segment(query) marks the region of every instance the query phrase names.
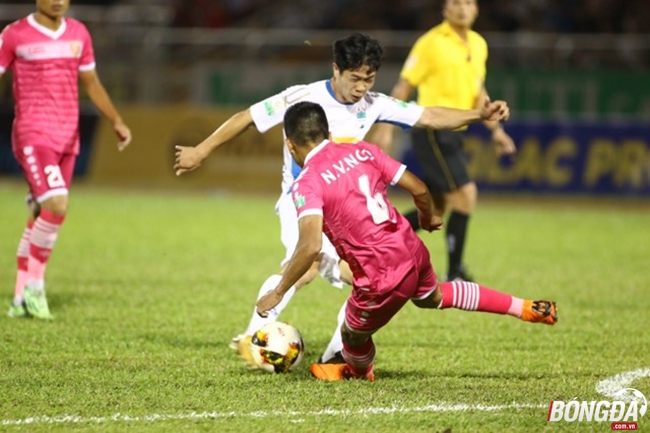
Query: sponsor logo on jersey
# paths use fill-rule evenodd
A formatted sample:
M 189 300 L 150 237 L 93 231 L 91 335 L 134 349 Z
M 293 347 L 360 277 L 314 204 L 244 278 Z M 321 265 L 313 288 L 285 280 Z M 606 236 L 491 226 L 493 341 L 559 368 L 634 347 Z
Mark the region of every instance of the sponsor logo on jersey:
M 274 110 L 272 105 L 270 101 L 265 101 L 264 103 L 264 107 L 268 116 L 272 116 L 274 114 Z
M 268 116 L 272 116 L 284 110 L 287 106 L 287 102 L 284 98 L 280 97 L 274 97 L 274 98 L 266 100 L 263 105 Z

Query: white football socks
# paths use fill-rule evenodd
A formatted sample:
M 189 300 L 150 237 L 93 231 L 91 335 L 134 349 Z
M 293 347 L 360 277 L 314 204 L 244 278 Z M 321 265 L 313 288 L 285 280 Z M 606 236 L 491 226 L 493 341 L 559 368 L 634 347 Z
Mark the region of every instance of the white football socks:
M 333 335 L 325 351 L 322 356 L 322 361 L 326 362 L 335 356 L 337 352 L 341 352 L 343 348 L 341 332 L 341 328 L 344 322 L 345 318 L 345 312 L 347 303 L 347 299 L 343 304 L 338 314 L 337 319 L 337 326 Z
M 291 287 L 285 294 L 281 302 L 274 308 L 269 311 L 266 318 L 259 316 L 256 311 L 256 307 L 255 306 L 247 329 L 244 335 L 252 335 L 264 325 L 276 321 L 278 317 L 288 304 L 295 292 L 295 287 Z M 257 299 L 258 300 L 268 292 L 274 289 L 281 280 L 282 276 L 277 274 L 273 274 L 262 285 L 260 288 Z

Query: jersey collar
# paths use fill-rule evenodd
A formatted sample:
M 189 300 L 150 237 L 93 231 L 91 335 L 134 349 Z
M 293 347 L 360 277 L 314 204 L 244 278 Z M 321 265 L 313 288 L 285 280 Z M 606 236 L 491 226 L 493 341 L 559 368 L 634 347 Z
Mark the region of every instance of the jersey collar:
M 28 24 L 41 33 L 55 40 L 61 37 L 66 30 L 67 25 L 65 18 L 62 18 L 61 24 L 58 29 L 54 31 L 42 25 L 35 20 L 34 14 L 27 15 L 27 20 Z
M 320 144 L 309 151 L 305 158 L 305 165 L 309 160 L 310 158 L 321 150 L 328 144 L 329 144 L 331 140 L 325 139 Z
M 445 19 L 446 20 L 443 20 L 439 27 L 440 31 L 448 35 L 451 34 L 455 34 L 455 33 L 451 26 L 449 22 Z
M 445 19 L 440 25 L 439 28 L 440 32 L 447 36 L 451 36 L 455 38 L 457 40 L 465 44 L 465 42 L 460 36 L 451 26 L 448 20 Z M 471 32 L 471 28 L 467 33 L 468 41 L 469 41 L 470 36 Z
M 342 102 L 337 99 L 332 87 L 331 80 L 331 79 L 327 80 L 326 81 L 326 87 L 328 92 L 335 101 L 342 105 L 354 105 L 354 103 L 350 103 Z

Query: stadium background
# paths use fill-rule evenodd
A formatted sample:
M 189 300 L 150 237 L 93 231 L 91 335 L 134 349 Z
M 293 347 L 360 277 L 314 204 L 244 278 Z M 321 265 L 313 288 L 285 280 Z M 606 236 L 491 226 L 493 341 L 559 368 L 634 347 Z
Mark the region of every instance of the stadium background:
M 509 100 L 514 112 L 508 127 L 520 144 L 515 160 L 496 161 L 479 125 L 467 143 L 482 190 L 466 257 L 472 273 L 483 284 L 530 299 L 546 298 L 558 301 L 561 322 L 549 328 L 502 317 L 451 310 L 430 313 L 410 305 L 377 335 L 377 381 L 327 384 L 310 379 L 309 369 L 331 337 L 336 314 L 350 291 L 331 290 L 322 278 L 315 281 L 281 314 L 302 331 L 308 351 L 301 367 L 291 376 L 249 373 L 227 346 L 248 320 L 257 290 L 284 255 L 273 207 L 279 190 L 281 130 L 261 135 L 253 130 L 215 152 L 198 171 L 177 179 L 171 171 L 174 143 L 195 145 L 235 111 L 288 85 L 330 76 L 331 41 L 359 29 L 379 38 L 388 51 L 376 88 L 388 93 L 414 39 L 440 19 L 435 0 L 367 1 L 210 0 L 83 2 L 72 0 L 71 14 L 87 22 L 94 37 L 100 75 L 134 132 L 135 140 L 125 153 L 116 152 L 113 132 L 86 103 L 81 123 L 84 144 L 64 229 L 48 265 L 48 297 L 55 321 L 0 319 L 0 431 L 112 431 L 325 432 L 611 432 L 610 422 L 547 422 L 550 401 L 601 401 L 629 386 L 650 396 L 649 334 L 648 257 L 648 130 L 649 2 L 645 0 L 479 0 L 482 12 L 476 26 L 491 44 L 488 81 L 492 95 Z M 9 144 L 11 101 L 9 76 L 0 82 L 0 282 L 5 281 L 0 308 L 7 308 L 14 280 L 16 244 L 25 225 L 24 182 L 17 172 Z M 447 262 L 443 233 L 421 234 L 437 270 Z M 19 3 L 0 1 L 1 25 L 34 10 L 34 0 Z M 407 197 L 394 197 L 399 210 L 412 206 Z M 400 157 L 412 162 L 406 145 Z M 637 426 L 647 429 L 648 415 Z
M 331 41 L 355 31 L 364 31 L 379 39 L 387 51 L 375 90 L 389 93 L 410 48 L 419 35 L 440 21 L 439 2 L 419 0 L 401 1 L 366 0 L 317 2 L 306 0 L 191 0 L 73 1 L 69 15 L 84 20 L 93 34 L 100 76 L 134 132 L 134 141 L 126 157 L 114 151 L 112 130 L 87 103 L 81 116 L 82 151 L 77 168 L 78 180 L 93 185 L 119 185 L 216 188 L 276 191 L 279 186 L 281 153 L 280 129 L 263 136 L 252 130 L 215 153 L 200 170 L 180 180 L 171 171 L 174 144 L 195 145 L 233 113 L 288 86 L 330 77 Z M 650 64 L 650 3 L 642 0 L 482 0 L 476 29 L 484 35 L 490 47 L 487 84 L 492 97 L 509 101 L 513 115 L 508 127 L 520 150 L 515 159 L 496 159 L 483 127 L 470 128 L 467 145 L 471 170 L 483 192 L 512 191 L 619 195 L 645 197 L 650 196 L 650 81 L 645 78 Z M 10 147 L 12 104 L 9 78 L 0 83 L 0 176 L 20 178 Z M 0 4 L 1 25 L 34 11 L 33 0 Z M 409 149 L 408 134 L 401 134 L 397 156 L 419 171 Z

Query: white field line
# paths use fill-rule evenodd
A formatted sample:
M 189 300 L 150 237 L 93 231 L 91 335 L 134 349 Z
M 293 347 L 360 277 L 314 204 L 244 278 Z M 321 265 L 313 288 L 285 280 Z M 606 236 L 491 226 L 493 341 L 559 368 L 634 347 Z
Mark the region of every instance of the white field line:
M 640 369 L 624 372 L 608 378 L 597 383 L 596 387 L 596 391 L 607 397 L 614 398 L 614 397 L 618 400 L 630 400 L 630 396 L 619 396 L 621 390 L 627 388 L 633 388 L 633 382 L 650 376 L 650 368 L 640 368 Z M 646 396 L 650 399 L 650 395 L 646 392 Z
M 249 418 L 282 417 L 294 417 L 298 418 L 326 416 L 345 417 L 359 415 L 363 416 L 401 413 L 436 412 L 495 412 L 516 409 L 535 409 L 548 408 L 548 404 L 513 403 L 502 405 L 484 405 L 450 404 L 441 403 L 418 407 L 372 407 L 363 409 L 351 410 L 325 409 L 317 411 L 266 411 L 244 412 L 191 412 L 183 414 L 154 414 L 138 416 L 131 416 L 118 413 L 111 416 L 102 417 L 92 416 L 86 417 L 73 415 L 49 416 L 38 416 L 14 420 L 8 419 L 0 421 L 1 426 L 40 424 L 71 424 L 94 423 L 129 422 L 154 422 L 180 420 L 220 419 L 229 418 Z

